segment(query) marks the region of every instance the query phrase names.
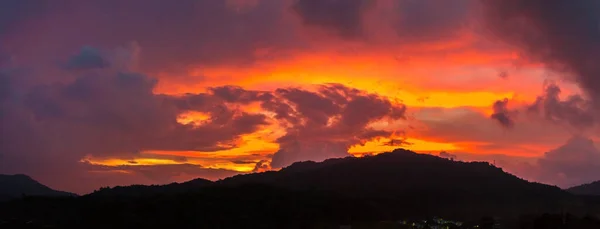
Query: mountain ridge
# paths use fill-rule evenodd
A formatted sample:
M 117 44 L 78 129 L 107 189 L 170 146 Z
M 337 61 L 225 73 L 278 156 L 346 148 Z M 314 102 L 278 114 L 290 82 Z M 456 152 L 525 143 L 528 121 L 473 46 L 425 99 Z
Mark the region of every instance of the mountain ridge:
M 302 192 L 326 193 L 337 197 L 372 203 L 382 209 L 394 209 L 394 205 L 401 204 L 411 211 L 402 211 L 397 214 L 429 214 L 433 211 L 441 215 L 453 213 L 455 205 L 467 206 L 463 210 L 473 209 L 472 214 L 483 212 L 509 214 L 516 208 L 526 212 L 535 212 L 541 209 L 558 212 L 567 205 L 577 205 L 574 196 L 557 187 L 524 180 L 486 162 L 469 162 L 455 161 L 427 154 L 420 154 L 402 149 L 371 156 L 328 159 L 322 162 L 297 162 L 280 170 L 238 175 L 213 182 L 200 179 L 187 182 L 165 185 L 117 187 L 100 190 L 87 196 L 143 196 L 177 194 L 202 190 L 208 187 L 237 188 L 249 185 L 264 185 L 281 189 Z
M 51 196 L 55 197 L 72 196 L 76 196 L 78 195 L 68 192 L 62 191 L 58 191 L 50 188 L 42 184 L 28 176 L 23 174 L 19 174 L 9 175 L 0 174 L 0 201 L 4 201 L 22 197 L 25 196 Z
M 526 181 L 485 162 L 461 162 L 400 149 L 382 154 L 358 158 L 351 157 L 326 160 L 322 162 L 298 162 L 280 170 L 235 176 L 214 182 L 202 179 L 196 179 L 188 182 L 149 186 L 137 185 L 123 187 L 103 188 L 92 193 L 78 198 L 32 198 L 0 205 L 0 216 L 27 220 L 36 219 L 58 225 L 67 225 L 73 228 L 92 225 L 103 228 L 126 224 L 134 228 L 172 228 L 176 225 L 192 225 L 209 228 L 224 228 L 223 225 L 229 225 L 233 228 L 242 228 L 246 225 L 273 225 L 265 228 L 309 228 L 305 227 L 286 227 L 282 225 L 351 222 L 377 222 L 382 220 L 423 219 L 434 216 L 467 222 L 489 216 L 512 219 L 527 215 L 574 213 L 575 214 L 600 214 L 600 200 L 573 195 L 557 187 Z
M 343 158 L 326 160 L 320 163 L 310 162 L 300 162 L 275 172 L 238 175 L 219 181 L 223 185 L 235 185 L 259 183 L 296 190 L 331 192 L 351 198 L 376 199 L 397 201 L 426 210 L 425 205 L 438 209 L 444 208 L 451 209 L 455 204 L 471 205 L 475 208 L 495 205 L 510 208 L 511 204 L 532 206 L 532 210 L 543 208 L 561 209 L 563 203 L 569 203 L 573 201 L 573 197 L 558 187 L 527 181 L 505 172 L 501 169 L 486 162 L 460 162 L 425 154 L 418 154 L 414 152 L 402 149 L 398 149 L 391 152 L 359 158 Z
M 566 190 L 570 192 L 577 195 L 583 195 L 600 196 L 600 180 L 598 181 L 597 181 L 572 187 Z

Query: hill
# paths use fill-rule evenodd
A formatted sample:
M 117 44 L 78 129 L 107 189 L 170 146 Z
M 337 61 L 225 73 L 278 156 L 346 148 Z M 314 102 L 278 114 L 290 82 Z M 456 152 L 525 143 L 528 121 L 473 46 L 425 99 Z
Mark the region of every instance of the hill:
M 113 197 L 117 196 L 138 197 L 149 197 L 159 195 L 177 195 L 201 190 L 210 187 L 227 187 L 244 192 L 239 186 L 250 185 L 263 185 L 284 190 L 325 194 L 369 204 L 377 209 L 384 209 L 384 214 L 420 217 L 434 215 L 460 218 L 473 215 L 512 215 L 535 212 L 559 212 L 568 207 L 577 204 L 578 200 L 572 195 L 557 187 L 531 182 L 521 179 L 485 162 L 461 162 L 424 154 L 419 154 L 401 149 L 392 152 L 360 158 L 351 157 L 327 160 L 323 162 L 299 162 L 278 171 L 239 175 L 215 182 L 199 179 L 183 183 L 150 186 L 136 185 L 124 187 L 102 188 L 87 197 Z
M 600 181 L 596 181 L 588 184 L 585 184 L 569 188 L 569 189 L 566 190 L 577 195 L 593 195 L 600 196 Z
M 190 192 L 196 191 L 202 188 L 210 186 L 214 184 L 212 181 L 200 178 L 198 178 L 193 180 L 181 183 L 173 183 L 165 185 L 152 185 L 148 186 L 144 185 L 118 186 L 112 188 L 108 187 L 100 188 L 87 196 L 100 197 L 122 196 L 131 197 L 141 197 L 145 196 L 166 195 L 175 195 Z
M 76 196 L 75 194 L 61 191 L 57 191 L 50 188 L 36 181 L 28 176 L 20 174 L 15 175 L 0 175 L 0 201 L 11 200 L 9 199 L 19 198 L 23 196 Z
M 305 228 L 317 224 L 336 225 L 349 219 L 364 221 L 373 221 L 378 214 L 377 210 L 364 203 L 317 192 L 295 191 L 264 185 L 243 185 L 236 187 L 216 186 L 212 185 L 189 192 L 173 195 L 161 193 L 154 196 L 142 195 L 129 196 L 113 195 L 87 195 L 76 198 L 62 199 L 33 197 L 0 205 L 0 228 L 3 219 L 17 219 L 21 221 L 33 221 L 45 228 L 51 227 L 56 228 Z
M 199 179 L 183 183 L 147 186 L 137 185 L 124 187 L 104 188 L 86 196 L 63 199 L 30 197 L 0 205 L 0 216 L 6 219 L 33 220 L 45 225 L 63 226 L 69 228 L 113 228 L 117 225 L 127 228 L 240 228 L 253 224 L 258 228 L 309 228 L 316 225 L 327 225 L 319 228 L 339 228 L 339 224 L 386 221 L 404 219 L 420 220 L 438 216 L 465 222 L 477 220 L 484 216 L 498 216 L 505 219 L 515 219 L 522 215 L 547 213 L 592 211 L 598 213 L 597 204 L 586 206 L 580 204 L 581 199 L 556 187 L 526 181 L 505 172 L 501 169 L 484 162 L 460 162 L 403 150 L 396 150 L 392 152 L 369 157 L 332 159 L 321 162 L 300 162 L 277 171 L 240 175 L 215 182 Z
M 330 159 L 320 163 L 310 162 L 300 162 L 276 172 L 268 172 L 235 176 L 218 182 L 223 185 L 264 184 L 295 190 L 318 191 L 331 192 L 344 197 L 365 199 L 403 214 L 429 215 L 433 213 L 440 215 L 456 213 L 463 215 L 488 213 L 493 214 L 509 214 L 517 210 L 534 212 L 551 210 L 558 211 L 566 204 L 574 201 L 573 196 L 556 187 L 542 184 L 529 182 L 507 173 L 501 169 L 484 162 L 458 162 L 430 155 L 420 154 L 405 150 L 399 149 L 392 152 L 361 158 Z M 393 205 L 403 205 L 401 209 Z M 461 206 L 459 210 L 456 206 Z

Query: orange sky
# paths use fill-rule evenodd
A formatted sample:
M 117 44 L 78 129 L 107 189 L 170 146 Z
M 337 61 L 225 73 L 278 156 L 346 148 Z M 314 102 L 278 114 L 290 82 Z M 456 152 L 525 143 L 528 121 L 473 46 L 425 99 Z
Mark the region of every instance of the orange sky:
M 100 185 L 171 182 L 201 176 L 216 180 L 236 173 L 268 170 L 277 152 L 286 147 L 292 161 L 304 159 L 307 154 L 316 158 L 379 153 L 402 147 L 423 153 L 437 154 L 444 151 L 464 160 L 510 160 L 512 168 L 521 169 L 516 162 L 536 160 L 572 137 L 586 134 L 566 124 L 548 121 L 541 112 L 534 114 L 526 111 L 544 91 L 549 82 L 560 85 L 562 99 L 582 92 L 570 79 L 567 73 L 554 71 L 522 47 L 493 35 L 478 0 L 370 0 L 324 1 L 285 0 L 169 1 L 129 0 L 125 1 L 64 1 L 40 10 L 17 4 L 22 13 L 0 18 L 0 78 L 10 74 L 8 93 L 14 103 L 0 103 L 0 107 L 10 113 L 4 121 L 13 128 L 6 137 L 17 142 L 27 136 L 30 142 L 4 148 L 11 161 L 0 162 L 0 173 L 27 173 L 50 185 L 85 193 Z M 268 92 L 282 104 L 296 103 L 274 92 L 297 87 L 317 95 L 322 87 L 333 84 L 360 90 L 360 94 L 388 112 L 383 115 L 357 104 L 361 112 L 341 114 L 353 97 L 344 94 L 346 105 L 335 104 L 333 111 L 314 109 L 296 114 L 297 122 L 281 119 L 261 102 L 234 103 L 218 100 L 232 114 L 213 126 L 212 108 L 219 106 L 205 101 L 211 108 L 200 112 L 170 104 L 163 106 L 163 99 L 188 98 L 182 95 L 212 95 L 211 87 L 232 86 L 254 92 Z M 490 117 L 494 112 L 494 103 L 507 98 L 507 107 L 500 107 L 511 115 L 514 126 L 509 129 Z M 365 113 L 368 122 L 354 126 L 339 120 L 355 113 Z M 83 176 L 76 182 L 59 180 L 49 174 L 56 171 Z M 314 112 L 315 126 L 303 126 Z M 308 147 L 293 145 L 292 141 L 317 145 Z M 298 99 L 310 105 L 319 99 Z M 236 123 L 231 121 L 242 116 L 249 119 Z M 206 136 L 224 129 L 220 136 Z M 405 117 L 392 115 L 400 109 Z M 294 112 L 297 104 L 286 111 Z M 83 179 L 90 184 L 80 185 Z
M 191 67 L 184 78 L 173 77 L 166 73 L 162 73 L 155 94 L 177 94 L 204 92 L 208 86 L 233 85 L 256 90 L 270 90 L 281 87 L 300 87 L 307 88 L 326 83 L 339 83 L 351 87 L 386 96 L 393 100 L 398 100 L 409 106 L 409 113 L 421 108 L 442 108 L 446 109 L 467 108 L 486 117 L 492 113 L 491 106 L 495 101 L 508 98 L 515 104 L 533 102 L 541 92 L 544 80 L 547 76 L 543 66 L 532 64 L 517 67 L 513 64 L 519 58 L 510 50 L 490 54 L 470 47 L 469 38 L 404 47 L 400 46 L 370 47 L 348 45 L 358 51 L 345 53 L 339 51 L 349 48 L 344 46 L 316 52 L 296 52 L 287 58 L 262 60 L 250 66 L 205 66 Z M 192 163 L 209 168 L 219 168 L 245 172 L 253 171 L 256 162 L 267 159 L 280 148 L 274 140 L 285 133 L 279 126 L 273 125 L 265 129 L 243 137 L 239 148 L 217 152 L 146 152 L 133 159 L 140 165 Z M 479 146 L 494 143 L 478 140 L 452 141 L 421 133 L 413 127 L 419 125 L 419 115 L 414 113 L 412 118 L 399 125 L 399 130 L 406 131 L 406 140 L 411 143 L 402 147 L 420 152 L 435 153 L 442 151 L 481 154 L 503 154 L 530 157 L 540 155 L 557 145 L 553 142 L 515 143 L 510 151 L 503 149 L 484 149 Z M 397 147 L 381 145 L 382 139 L 351 147 L 349 153 L 359 156 L 363 154 L 390 151 Z M 104 159 L 87 158 L 94 163 L 113 166 L 130 164 L 131 159 L 108 158 Z M 182 114 L 179 121 L 183 123 L 200 122 L 210 117 L 200 113 Z M 184 163 L 169 159 L 156 159 L 157 155 L 181 156 L 188 158 Z M 385 122 L 380 128 L 393 130 L 398 127 Z M 259 107 L 246 107 L 247 112 L 261 112 Z M 232 163 L 237 158 L 247 158 L 246 163 Z M 451 113 L 443 113 L 440 118 L 453 118 Z M 504 70 L 509 75 L 506 79 L 499 76 Z M 268 55 L 267 50 L 259 55 Z M 402 58 L 396 53 L 403 53 Z

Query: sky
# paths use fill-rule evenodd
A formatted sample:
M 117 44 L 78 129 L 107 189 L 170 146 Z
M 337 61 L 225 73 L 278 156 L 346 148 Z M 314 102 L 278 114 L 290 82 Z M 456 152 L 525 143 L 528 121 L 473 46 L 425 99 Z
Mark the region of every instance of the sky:
M 600 3 L 593 0 L 250 0 L 1 0 L 0 8 L 0 174 L 23 173 L 53 188 L 84 194 L 105 186 L 180 182 L 200 177 L 216 180 L 237 174 L 276 170 L 298 161 L 370 155 L 401 148 L 466 161 L 488 161 L 522 178 L 566 188 L 600 179 L 600 151 L 597 144 L 600 134 L 596 119 L 600 116 L 600 55 Z

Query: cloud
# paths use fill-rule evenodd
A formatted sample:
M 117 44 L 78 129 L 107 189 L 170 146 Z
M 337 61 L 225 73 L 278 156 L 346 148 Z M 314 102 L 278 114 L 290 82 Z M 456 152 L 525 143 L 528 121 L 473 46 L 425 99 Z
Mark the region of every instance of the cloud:
M 457 159 L 457 155 L 455 154 L 449 153 L 445 151 L 443 151 L 439 153 L 439 155 L 440 157 L 450 159 L 455 160 Z
M 242 142 L 242 136 L 254 133 L 267 125 L 279 125 L 286 133 L 274 141 L 281 146 L 268 166 L 265 160 L 257 164 L 256 170 L 261 171 L 272 167 L 277 168 L 302 160 L 323 160 L 328 158 L 348 156 L 349 147 L 377 138 L 392 137 L 393 133 L 368 126 L 373 122 L 386 119 L 395 120 L 404 118 L 406 107 L 385 97 L 336 84 L 319 85 L 316 90 L 297 88 L 280 88 L 270 91 L 254 91 L 235 86 L 221 86 L 208 88 L 206 92 L 177 95 L 154 94 L 158 80 L 147 75 L 130 71 L 126 60 L 135 62 L 135 58 L 124 58 L 122 63 L 100 67 L 97 63 L 70 61 L 72 67 L 78 66 L 79 71 L 62 71 L 67 77 L 61 80 L 32 82 L 26 87 L 16 87 L 12 82 L 19 76 L 10 71 L 1 71 L 0 80 L 7 82 L 0 89 L 0 119 L 2 140 L 12 144 L 1 144 L 0 173 L 26 173 L 36 177 L 42 177 L 42 181 L 51 184 L 61 183 L 55 177 L 91 168 L 80 168 L 82 158 L 116 158 L 128 161 L 145 151 L 216 151 L 237 148 Z M 107 52 L 87 47 L 70 60 L 78 60 L 93 56 L 103 60 L 111 59 L 114 52 Z M 157 176 L 150 167 L 131 163 L 131 167 L 108 166 L 104 169 L 135 171 L 152 180 Z M 180 122 L 181 114 L 196 112 L 208 116 L 199 121 Z M 256 104 L 261 108 L 260 112 L 249 112 L 242 107 Z M 168 168 L 170 174 L 180 167 L 187 175 L 191 166 L 187 167 L 175 166 Z M 171 175 L 166 175 L 158 180 L 168 180 Z M 46 176 L 53 170 L 54 178 Z M 47 160 L 54 163 L 44 165 Z M 122 55 L 128 57 L 136 55 Z
M 258 162 L 257 162 L 252 172 L 261 172 L 268 171 L 272 169 L 270 165 L 270 161 L 266 160 L 262 160 Z
M 193 108 L 179 106 L 176 102 L 184 99 L 152 93 L 158 80 L 143 74 L 117 71 L 81 72 L 71 81 L 52 83 L 39 83 L 29 88 L 16 87 L 13 82 L 17 76 L 9 71 L 1 71 L 0 78 L 3 83 L 0 89 L 0 118 L 2 142 L 11 142 L 11 144 L 0 144 L 3 159 L 0 163 L 0 173 L 27 173 L 34 176 L 46 174 L 53 170 L 63 171 L 62 167 L 74 168 L 81 159 L 88 155 L 100 157 L 118 157 L 136 154 L 146 150 L 187 151 L 212 151 L 236 148 L 242 135 L 252 133 L 268 123 L 265 115 L 246 112 L 225 106 L 211 107 L 210 105 L 223 104 L 223 100 L 215 96 L 207 94 L 194 94 L 195 97 L 206 97 L 205 101 L 199 101 L 198 107 L 206 108 L 206 112 L 212 112 L 211 119 L 201 124 L 183 124 L 176 121 L 179 115 Z M 39 166 L 43 161 L 52 161 L 54 165 Z
M 562 188 L 566 188 L 595 181 L 600 180 L 600 151 L 595 145 L 594 141 L 589 138 L 579 135 L 573 135 L 564 144 L 557 147 L 552 147 L 539 157 L 521 157 L 512 155 L 501 155 L 458 153 L 463 160 L 482 160 L 490 162 L 494 161 L 499 166 L 508 172 L 529 180 L 558 186 Z
M 277 51 L 302 46 L 293 35 L 295 26 L 289 20 L 285 20 L 284 15 L 289 4 L 285 1 L 258 1 L 250 7 L 245 7 L 241 10 L 229 1 L 203 1 L 189 0 L 173 1 L 153 0 L 149 1 L 141 0 L 124 1 L 114 0 L 104 1 L 64 1 L 48 4 L 16 3 L 22 1 L 7 1 L 13 3 L 1 9 L 12 9 L 0 18 L 0 25 L 9 28 L 17 28 L 23 24 L 27 24 L 27 29 L 9 30 L 11 39 L 7 38 L 15 53 L 26 59 L 55 58 L 57 53 L 67 53 L 86 45 L 97 47 L 115 47 L 126 43 L 137 42 L 145 54 L 140 63 L 140 67 L 152 72 L 181 71 L 193 66 L 211 64 L 215 65 L 227 63 L 242 64 L 252 63 L 257 58 L 256 51 L 260 49 Z M 43 44 L 35 44 L 27 37 L 36 37 L 36 40 L 44 40 Z M 19 8 L 13 11 L 15 3 Z M 41 17 L 45 20 L 36 20 Z
M 392 102 L 387 98 L 337 84 L 322 85 L 315 91 L 298 88 L 280 88 L 273 91 L 253 91 L 234 86 L 226 86 L 210 88 L 208 92 L 230 104 L 249 104 L 255 102 L 259 103 L 262 110 L 273 113 L 273 121 L 284 129 L 286 134 L 276 140 L 281 149 L 274 154 L 270 166 L 274 168 L 279 168 L 289 165 L 294 162 L 307 160 L 320 161 L 330 158 L 349 156 L 348 150 L 352 145 L 362 144 L 369 140 L 384 137 L 392 137 L 393 132 L 375 129 L 369 126 L 372 122 L 384 119 L 399 120 L 405 118 L 406 107 L 400 103 Z M 192 95 L 187 98 L 187 102 L 179 102 L 180 106 L 201 111 L 208 111 L 196 104 L 205 105 L 210 103 L 200 102 L 209 99 L 204 95 Z M 207 107 L 213 108 L 219 106 L 214 104 Z
M 101 55 L 100 51 L 94 48 L 88 46 L 84 46 L 78 54 L 71 57 L 66 64 L 66 69 L 73 70 L 81 70 L 100 69 L 108 67 L 109 65 L 108 61 Z
M 503 79 L 508 79 L 510 75 L 509 75 L 508 71 L 504 70 L 500 70 L 502 71 L 499 71 L 498 76 L 499 77 Z
M 4 116 L 2 121 L 6 124 L 8 137 L 16 136 L 27 130 L 33 132 L 25 138 L 34 145 L 23 149 L 7 149 L 3 147 L 4 152 L 10 154 L 27 154 L 31 151 L 43 151 L 47 153 L 69 156 L 71 161 L 76 161 L 86 154 L 97 155 L 110 155 L 129 154 L 146 150 L 172 150 L 213 151 L 236 147 L 236 142 L 241 135 L 254 132 L 267 123 L 265 115 L 247 113 L 225 107 L 218 114 L 213 110 L 215 114 L 209 121 L 201 125 L 186 125 L 177 122 L 177 116 L 185 111 L 161 96 L 151 93 L 157 81 L 142 74 L 126 73 L 118 73 L 113 75 L 89 75 L 80 77 L 69 84 L 40 85 L 20 99 L 20 103 L 2 111 L 10 113 Z M 16 120 L 23 124 L 15 124 Z
M 426 40 L 439 40 L 442 38 L 450 38 L 460 34 L 469 25 L 474 9 L 474 0 L 457 0 L 453 1 L 435 0 L 400 0 L 395 2 L 397 10 L 395 27 L 399 36 L 405 40 L 421 41 Z
M 526 104 L 512 110 L 507 107 L 509 100 L 505 99 L 496 101 L 493 105 L 493 113 L 490 117 L 500 123 L 503 127 L 510 128 L 514 127 L 519 111 L 529 114 L 529 118 L 536 118 L 562 127 L 568 130 L 580 133 L 593 129 L 596 123 L 595 115 L 596 111 L 592 105 L 592 102 L 579 94 L 573 94 L 561 99 L 561 89 L 556 83 L 550 82 L 546 82 L 542 94 L 538 96 L 534 102 L 530 104 Z
M 592 107 L 591 102 L 585 99 L 580 95 L 577 94 L 568 96 L 565 100 L 560 100 L 561 88 L 555 84 L 551 83 L 545 86 L 543 94 L 537 97 L 536 101 L 526 109 L 530 112 L 540 114 L 545 119 L 556 124 L 565 124 L 581 131 L 593 127 L 595 123 L 595 111 Z
M 506 128 L 512 128 L 514 125 L 514 121 L 512 120 L 511 113 L 507 107 L 508 101 L 509 100 L 505 98 L 505 99 L 494 102 L 493 107 L 493 113 L 490 117 L 495 120 L 502 126 Z
M 412 145 L 412 143 L 407 141 L 406 139 L 400 138 L 393 138 L 388 141 L 385 142 L 381 145 L 386 146 L 395 146 L 399 147 L 408 146 Z
M 547 121 L 535 115 L 527 115 L 523 112 L 519 112 L 514 121 L 516 122 L 510 132 L 498 127 L 497 123 L 490 121 L 489 116 L 487 116 L 477 109 L 464 107 L 460 108 L 410 108 L 415 121 L 412 125 L 414 127 L 406 130 L 406 135 L 412 138 L 424 139 L 437 142 L 450 142 L 472 152 L 499 153 L 514 155 L 526 155 L 535 156 L 540 154 L 540 147 L 552 146 L 555 142 L 564 140 L 566 138 L 570 137 L 570 133 L 564 131 L 563 127 L 556 125 L 548 125 Z
M 376 2 L 373 0 L 297 0 L 292 7 L 294 11 L 298 14 L 304 24 L 308 26 L 315 26 L 334 31 L 336 33 L 342 37 L 349 38 L 355 38 L 363 35 L 363 17 L 366 10 Z
M 546 152 L 542 158 L 538 160 L 538 165 L 542 171 L 542 175 L 541 179 L 558 185 L 562 187 L 568 187 L 600 180 L 600 152 L 596 147 L 591 139 L 580 136 L 574 136 L 563 145 L 555 149 Z
M 0 3 L 0 36 L 1 36 L 14 30 L 19 29 L 19 26 L 26 21 L 33 19 L 41 15 L 49 10 L 51 6 L 51 1 L 45 0 L 38 1 L 34 0 L 5 0 Z
M 349 88 L 336 84 L 322 86 L 317 92 L 313 92 L 296 89 L 277 90 L 275 96 L 285 98 L 286 103 L 269 104 L 268 108 L 272 108 L 275 113 L 283 111 L 288 112 L 287 115 L 281 115 L 279 120 L 286 126 L 286 134 L 276 140 L 280 145 L 280 150 L 273 155 L 271 166 L 277 168 L 287 166 L 294 162 L 307 160 L 320 161 L 328 158 L 349 156 L 348 150 L 352 145 L 362 144 L 366 141 L 382 137 L 391 137 L 394 133 L 386 131 L 374 129 L 368 126 L 372 122 L 388 118 L 394 120 L 404 119 L 406 108 L 403 104 L 393 103 L 387 98 Z
M 552 69 L 564 73 L 565 78 L 576 82 L 592 100 L 594 106 L 598 108 L 600 96 L 600 81 L 597 77 L 600 73 L 600 66 L 594 63 L 600 56 L 600 31 L 597 24 L 600 19 L 600 2 L 592 0 L 571 1 L 553 0 L 481 0 L 485 10 L 486 24 L 490 32 L 497 38 L 519 48 L 525 56 L 532 60 L 542 62 Z

